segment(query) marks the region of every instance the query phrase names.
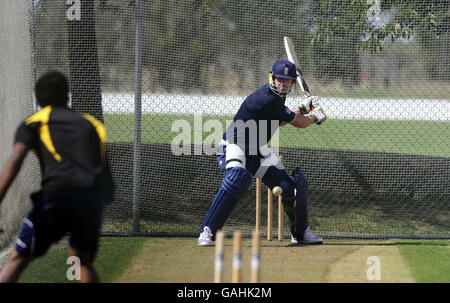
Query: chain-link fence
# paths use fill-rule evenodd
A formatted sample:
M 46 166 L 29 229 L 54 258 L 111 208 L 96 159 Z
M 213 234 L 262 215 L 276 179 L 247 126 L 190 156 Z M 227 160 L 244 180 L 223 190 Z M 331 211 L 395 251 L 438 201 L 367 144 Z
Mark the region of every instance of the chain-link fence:
M 283 126 L 278 133 L 279 152 L 288 170 L 301 166 L 310 184 L 310 222 L 315 232 L 326 237 L 450 237 L 450 86 L 449 31 L 433 32 L 416 28 L 412 35 L 404 35 L 384 42 L 382 51 L 361 47 L 368 39 L 350 17 L 340 24 L 340 34 L 317 35 L 321 25 L 347 13 L 343 1 L 342 10 L 327 11 L 322 4 L 333 1 L 125 1 L 120 0 L 72 1 L 34 0 L 33 6 L 32 34 L 35 76 L 52 68 L 66 72 L 71 81 L 73 107 L 104 120 L 108 134 L 108 151 L 117 187 L 116 199 L 106 210 L 103 233 L 134 234 L 197 235 L 198 228 L 206 213 L 223 177 L 214 155 L 206 152 L 205 146 L 219 144 L 223 132 L 246 96 L 258 87 L 267 83 L 269 70 L 277 59 L 287 59 L 283 44 L 284 35 L 292 38 L 306 79 L 313 94 L 318 96 L 329 118 L 323 125 L 299 129 Z M 255 226 L 255 183 L 235 208 L 224 228 L 228 231 L 238 229 L 249 233 Z M 402 12 L 397 7 L 379 9 L 376 19 L 366 18 L 375 27 L 381 27 Z M 287 107 L 294 108 L 300 104 L 303 96 L 297 86 L 287 97 Z M 267 220 L 266 197 L 263 193 L 262 221 Z

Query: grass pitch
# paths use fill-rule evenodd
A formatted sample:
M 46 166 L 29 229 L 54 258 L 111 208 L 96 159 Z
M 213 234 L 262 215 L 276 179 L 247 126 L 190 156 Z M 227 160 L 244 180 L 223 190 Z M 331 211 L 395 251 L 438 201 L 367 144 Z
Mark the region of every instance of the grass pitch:
M 371 283 L 375 282 L 394 283 L 450 283 L 450 261 L 445 256 L 449 254 L 450 240 L 325 240 L 323 245 L 299 246 L 289 246 L 289 240 L 279 241 L 261 241 L 261 282 L 280 283 L 288 282 L 295 283 Z M 100 250 L 95 265 L 103 282 L 136 283 L 209 283 L 213 280 L 215 247 L 198 247 L 195 238 L 164 238 L 102 237 Z M 69 282 L 65 276 L 68 268 L 65 242 L 51 250 L 49 254 L 31 264 L 21 277 L 20 282 Z M 243 267 L 242 282 L 250 282 L 251 239 L 243 239 Z M 231 282 L 232 239 L 225 240 L 224 265 L 224 282 Z M 367 262 L 372 255 L 380 259 L 380 280 L 369 280 L 367 274 L 370 266 Z
M 103 282 L 110 282 L 118 277 L 121 273 L 128 265 L 140 252 L 144 243 L 149 239 L 128 237 L 124 238 L 118 237 L 102 237 L 99 251 L 95 262 L 95 266 Z M 67 250 L 68 240 L 63 240 L 49 251 L 44 257 L 37 259 L 25 270 L 18 282 L 31 283 L 65 283 L 69 282 L 66 275 L 68 269 L 70 265 L 66 265 L 67 255 Z

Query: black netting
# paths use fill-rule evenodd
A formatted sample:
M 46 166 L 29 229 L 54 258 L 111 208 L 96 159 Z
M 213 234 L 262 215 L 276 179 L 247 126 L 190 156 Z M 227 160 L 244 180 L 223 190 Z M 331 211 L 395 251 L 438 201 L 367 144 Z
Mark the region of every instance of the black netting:
M 327 236 L 368 237 L 450 237 L 450 146 L 450 87 L 448 83 L 450 72 L 448 27 L 428 31 L 424 23 L 413 27 L 411 35 L 398 35 L 392 40 L 385 40 L 382 51 L 361 47 L 370 37 L 355 25 L 359 16 L 347 15 L 351 8 L 346 0 L 332 9 L 321 6 L 319 1 L 167 1 L 80 0 L 68 5 L 63 1 L 34 1 L 32 30 L 35 76 L 49 69 L 60 69 L 71 78 L 72 107 L 104 119 L 108 133 L 108 149 L 118 190 L 115 200 L 106 210 L 103 233 L 140 234 L 196 234 L 222 179 L 215 157 L 196 145 L 188 146 L 183 155 L 174 155 L 182 130 L 186 131 L 186 143 L 219 142 L 227 120 L 231 119 L 247 94 L 268 81 L 268 72 L 277 59 L 286 59 L 282 37 L 289 36 L 293 39 L 305 77 L 314 95 L 318 95 L 329 118 L 323 125 L 300 129 L 285 125 L 279 132 L 279 152 L 289 170 L 301 165 L 310 183 L 310 220 L 315 232 Z M 225 227 L 229 231 L 233 229 L 253 230 L 255 222 L 255 184 L 234 210 Z M 394 4 L 380 8 L 376 26 L 382 26 L 404 11 Z M 292 108 L 300 104 L 302 96 L 298 87 L 289 95 L 287 105 Z M 334 31 L 317 35 L 335 15 L 341 18 Z M 432 7 L 412 1 L 419 14 L 426 14 Z M 450 9 L 444 4 L 436 12 L 438 19 Z M 263 224 L 266 219 L 266 196 L 263 192 Z

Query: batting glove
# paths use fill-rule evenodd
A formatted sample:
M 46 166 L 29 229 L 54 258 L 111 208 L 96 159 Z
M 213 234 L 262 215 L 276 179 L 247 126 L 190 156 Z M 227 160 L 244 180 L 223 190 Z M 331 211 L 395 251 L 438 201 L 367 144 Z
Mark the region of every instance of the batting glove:
M 301 114 L 306 114 L 313 110 L 314 106 L 319 103 L 317 103 L 318 97 L 316 96 L 310 96 L 306 98 L 299 107 L 298 107 Z
M 315 123 L 319 125 L 327 119 L 327 116 L 324 111 L 322 107 L 318 104 L 312 109 L 311 113 L 310 111 L 310 116 L 313 117 Z

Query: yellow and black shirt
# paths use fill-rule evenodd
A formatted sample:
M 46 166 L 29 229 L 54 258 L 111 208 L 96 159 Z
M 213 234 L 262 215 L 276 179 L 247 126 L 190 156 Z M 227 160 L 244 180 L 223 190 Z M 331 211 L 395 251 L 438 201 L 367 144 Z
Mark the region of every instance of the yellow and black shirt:
M 67 187 L 92 187 L 98 178 L 107 168 L 105 149 L 106 141 L 106 131 L 103 123 L 89 115 L 81 115 L 66 107 L 56 107 L 48 106 L 32 115 L 19 125 L 16 133 L 15 142 L 23 142 L 35 151 L 40 161 L 42 177 L 42 186 L 43 190 Z

